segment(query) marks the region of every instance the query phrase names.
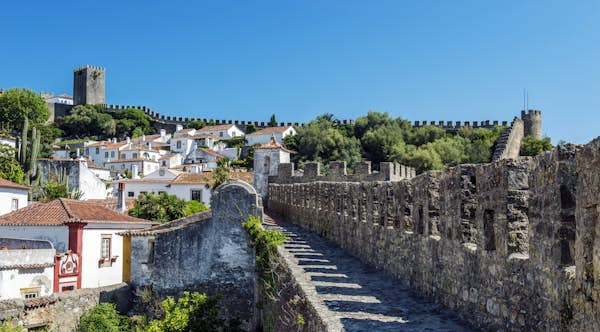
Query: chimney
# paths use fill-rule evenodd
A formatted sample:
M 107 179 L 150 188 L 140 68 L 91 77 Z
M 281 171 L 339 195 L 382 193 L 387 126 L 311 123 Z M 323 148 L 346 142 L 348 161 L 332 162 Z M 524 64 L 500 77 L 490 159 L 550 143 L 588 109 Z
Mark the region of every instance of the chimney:
M 138 172 L 138 166 L 139 165 L 136 164 L 132 165 L 132 178 L 135 179 L 140 179 Z
M 164 129 L 160 129 L 160 134 L 161 138 L 164 138 L 166 135 L 166 130 Z
M 142 137 L 142 141 L 143 141 L 147 140 L 145 138 L 145 134 L 143 134 Z
M 113 138 L 112 139 L 112 143 L 117 143 L 117 138 L 115 137 Z
M 80 156 L 80 148 L 77 148 L 76 151 L 76 155 L 78 159 Z
M 131 143 L 131 141 L 130 137 L 126 137 L 126 143 L 129 144 Z
M 176 124 L 176 131 L 179 131 L 183 129 L 183 126 L 178 124 L 177 126 Z
M 117 201 L 117 205 L 116 210 L 121 213 L 125 213 L 125 207 L 126 203 L 125 202 L 125 190 L 124 192 L 125 183 L 120 182 L 122 183 L 118 183 L 118 189 L 117 196 L 118 194 Z

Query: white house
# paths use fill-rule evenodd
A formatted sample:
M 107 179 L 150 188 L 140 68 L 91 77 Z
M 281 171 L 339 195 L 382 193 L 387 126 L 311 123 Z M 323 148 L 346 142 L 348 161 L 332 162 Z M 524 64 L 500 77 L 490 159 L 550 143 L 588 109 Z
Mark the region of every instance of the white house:
M 90 144 L 86 146 L 86 153 L 93 162 L 102 165 L 106 162 L 118 159 L 120 155 L 119 151 L 127 147 L 127 142 L 117 142 L 115 138 L 111 141 L 107 141 L 97 142 Z
M 279 127 L 271 127 L 265 128 L 249 134 L 245 136 L 248 146 L 252 146 L 258 144 L 267 144 L 274 136 L 277 142 L 283 142 L 284 137 L 291 135 L 296 135 L 296 131 L 293 126 L 281 126 Z
M 208 169 L 212 169 L 216 167 L 219 159 L 226 158 L 217 152 L 207 148 L 197 148 L 190 154 L 186 160 L 186 162 L 195 163 L 204 163 L 208 165 Z
M 149 147 L 145 145 L 138 145 L 132 143 L 120 150 L 120 154 L 119 159 L 135 159 L 139 158 L 149 160 L 157 161 L 161 155 L 158 151 L 154 150 Z
M 129 276 L 123 272 L 130 270 L 122 265 L 130 262 L 130 253 L 128 244 L 124 244 L 122 238 L 115 234 L 124 230 L 145 229 L 150 227 L 154 224 L 149 221 L 128 216 L 92 202 L 65 199 L 59 199 L 46 203 L 37 203 L 0 217 L 0 233 L 7 237 L 49 240 L 60 253 L 55 259 L 53 292 L 60 292 L 82 288 L 92 288 L 106 286 L 119 283 L 128 280 Z
M 141 194 L 152 193 L 161 193 L 163 192 L 174 195 L 186 201 L 195 200 L 203 203 L 208 207 L 210 203 L 211 190 L 205 185 L 212 183 L 212 172 L 190 173 L 161 168 L 160 170 L 141 179 L 128 179 L 116 181 L 124 184 L 124 191 L 127 197 L 136 197 Z M 230 172 L 230 178 L 235 179 L 240 179 L 250 183 L 253 181 L 253 173 L 249 172 Z
M 223 125 L 206 126 L 200 129 L 196 130 L 195 134 L 210 134 L 214 135 L 223 139 L 229 139 L 233 137 L 242 136 L 244 135 L 244 132 L 235 125 L 233 124 L 221 124 Z
M 159 159 L 160 167 L 172 168 L 181 165 L 183 162 L 183 156 L 179 153 L 167 153 L 169 154 L 162 155 Z
M 11 238 L 6 238 L 0 237 L 0 300 L 13 299 L 20 298 L 26 300 L 47 296 L 53 293 L 55 258 L 56 250 L 49 241 Z
M 145 176 L 159 169 L 159 161 L 149 160 L 141 158 L 133 158 L 129 159 L 120 159 L 112 161 L 108 161 L 104 163 L 105 167 L 109 169 L 114 172 L 118 172 L 123 171 L 127 169 L 135 176 L 141 175 Z
M 26 207 L 28 203 L 28 194 L 30 187 L 25 186 L 17 184 L 8 180 L 0 178 L 0 216 L 10 212 L 15 211 L 20 208 Z
M 160 129 L 160 133 L 152 135 L 143 135 L 139 137 L 131 139 L 131 143 L 142 145 L 149 147 L 156 145 L 160 145 L 168 142 L 172 136 L 171 134 L 167 134 L 165 129 Z

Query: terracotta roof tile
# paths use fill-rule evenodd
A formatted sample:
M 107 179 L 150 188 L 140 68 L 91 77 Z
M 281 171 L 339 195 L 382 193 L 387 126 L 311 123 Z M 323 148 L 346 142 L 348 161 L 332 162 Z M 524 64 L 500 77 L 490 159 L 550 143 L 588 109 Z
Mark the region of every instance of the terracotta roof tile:
M 139 161 L 147 162 L 158 163 L 158 162 L 154 160 L 150 160 L 141 158 L 125 158 L 123 159 L 118 159 L 104 162 L 106 163 L 104 164 L 111 163 L 130 162 L 141 162 Z
M 292 128 L 292 126 L 281 126 L 277 127 L 268 127 L 257 131 L 246 135 L 246 136 L 265 135 L 277 134 L 282 133 L 289 129 L 290 128 Z
M 225 130 L 229 129 L 235 125 L 233 124 L 224 124 L 220 125 L 206 126 L 198 130 L 199 133 L 206 132 L 214 131 Z
M 286 148 L 282 145 L 278 143 L 274 136 L 272 136 L 268 143 L 263 144 L 255 148 L 258 149 L 280 149 L 284 151 L 292 153 L 291 152 L 291 151 Z
M 183 173 L 177 176 L 172 182 L 174 184 L 209 184 L 212 180 L 212 172 L 208 172 L 194 173 Z M 237 179 L 242 180 L 251 184 L 253 183 L 253 172 L 230 172 L 230 179 Z
M 224 139 L 220 137 L 213 134 L 207 133 L 209 134 L 201 134 L 189 135 L 185 136 L 186 138 L 199 139 L 207 138 L 211 138 L 215 140 L 220 140 Z
M 0 187 L 18 189 L 29 190 L 30 188 L 30 187 L 18 184 L 8 180 L 1 178 L 0 179 Z
M 217 159 L 225 158 L 224 156 L 210 149 L 205 148 L 201 148 L 198 150 L 202 150 L 205 153 L 214 157 L 219 158 Z
M 60 198 L 47 203 L 35 203 L 19 210 L 0 216 L 0 225 L 46 226 L 58 226 L 77 221 L 104 223 L 121 222 L 150 223 L 150 221 L 129 216 L 108 208 L 100 204 L 93 202 L 65 199 Z

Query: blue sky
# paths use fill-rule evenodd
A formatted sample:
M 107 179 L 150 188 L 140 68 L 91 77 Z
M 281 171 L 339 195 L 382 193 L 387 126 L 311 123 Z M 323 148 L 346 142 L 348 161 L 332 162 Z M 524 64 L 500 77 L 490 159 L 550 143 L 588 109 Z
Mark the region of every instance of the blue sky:
M 530 106 L 543 110 L 544 133 L 554 139 L 584 143 L 599 135 L 597 128 L 600 106 L 600 1 L 430 1 L 209 1 L 77 1 L 11 1 L 1 6 L 0 23 L 2 48 L 0 52 L 0 88 L 23 87 L 37 90 L 72 93 L 72 69 L 86 63 L 107 68 L 107 103 L 145 105 L 162 113 L 181 116 L 267 121 L 273 112 L 280 121 L 307 121 L 322 113 L 333 113 L 340 119 L 355 118 L 371 110 L 383 111 L 410 120 L 509 120 L 521 112 L 524 87 L 530 92 Z

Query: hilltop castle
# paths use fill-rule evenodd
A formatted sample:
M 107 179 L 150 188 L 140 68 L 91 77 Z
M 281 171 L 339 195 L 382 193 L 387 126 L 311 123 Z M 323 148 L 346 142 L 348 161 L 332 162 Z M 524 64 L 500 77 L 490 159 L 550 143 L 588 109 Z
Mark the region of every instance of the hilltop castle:
M 155 111 L 146 106 L 132 105 L 106 104 L 105 87 L 106 70 L 102 67 L 86 65 L 75 69 L 73 75 L 73 96 L 71 101 L 64 98 L 56 98 L 52 95 L 46 95 L 52 119 L 67 115 L 74 106 L 86 104 L 101 104 L 107 112 L 115 112 L 122 109 L 131 108 L 140 109 L 157 121 L 157 127 L 173 131 L 179 125 L 184 125 L 190 121 L 201 120 L 206 123 L 213 119 L 215 124 L 234 124 L 243 130 L 247 125 L 252 124 L 257 128 L 263 128 L 269 125 L 265 122 L 238 120 L 226 120 L 206 118 L 166 116 Z M 413 126 L 418 127 L 429 125 L 437 126 L 453 133 L 462 127 L 469 126 L 476 128 L 491 128 L 499 126 L 513 127 L 515 121 L 483 121 L 414 121 Z M 532 136 L 538 139 L 542 139 L 542 115 L 540 110 L 522 110 L 520 119 L 514 118 L 522 122 L 524 136 Z M 281 127 L 287 125 L 302 126 L 304 123 L 280 122 Z M 353 120 L 339 120 L 343 124 L 353 123 Z

